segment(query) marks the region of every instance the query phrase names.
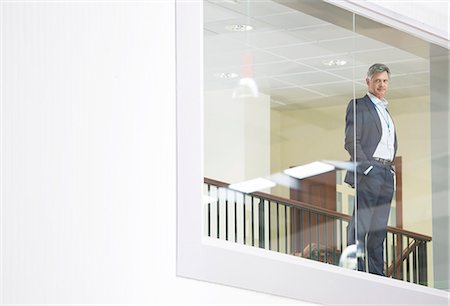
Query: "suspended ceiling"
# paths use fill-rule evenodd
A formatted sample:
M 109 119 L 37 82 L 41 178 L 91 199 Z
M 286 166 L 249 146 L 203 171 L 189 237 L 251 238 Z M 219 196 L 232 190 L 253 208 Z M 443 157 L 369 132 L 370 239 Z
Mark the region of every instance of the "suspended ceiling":
M 248 1 L 230 0 L 228 1 L 204 1 L 204 68 L 205 90 L 229 90 L 236 86 L 239 78 L 249 75 L 255 79 L 260 92 L 270 96 L 273 108 L 286 109 L 294 109 L 316 105 L 330 105 L 346 103 L 354 94 L 358 96 L 365 93 L 366 87 L 364 79 L 368 67 L 375 62 L 382 62 L 390 67 L 392 74 L 388 99 L 406 98 L 410 96 L 427 96 L 429 92 L 429 60 L 419 52 L 415 52 L 414 47 L 401 49 L 385 42 L 392 41 L 401 42 L 401 36 L 394 36 L 389 29 L 353 19 L 351 14 L 343 21 L 341 16 L 336 22 L 339 26 L 274 1 Z M 244 32 L 228 31 L 227 26 L 237 24 L 251 25 L 254 29 Z M 340 66 L 327 65 L 331 61 L 345 61 L 346 65 Z M 236 78 L 221 78 L 225 74 L 236 73 Z M 338 16 L 338 9 L 335 14 L 327 8 L 327 16 Z

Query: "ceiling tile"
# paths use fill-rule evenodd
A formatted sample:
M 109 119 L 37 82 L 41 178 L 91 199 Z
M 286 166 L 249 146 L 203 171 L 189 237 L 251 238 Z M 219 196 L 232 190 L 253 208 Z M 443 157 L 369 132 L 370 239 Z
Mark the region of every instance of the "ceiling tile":
M 280 76 L 287 75 L 312 71 L 312 69 L 304 65 L 291 61 L 281 61 L 283 62 L 267 63 L 268 64 L 254 65 L 253 69 L 255 76 L 261 77 L 274 76 Z
M 283 14 L 269 15 L 257 18 L 261 20 L 274 26 L 279 29 L 294 29 L 314 25 L 320 25 L 325 23 L 324 21 L 297 11 L 291 11 Z
M 278 14 L 293 11 L 288 7 L 273 1 L 269 1 L 242 0 L 234 0 L 228 1 L 220 0 L 216 1 L 212 0 L 208 0 L 209 3 L 231 11 L 245 15 L 254 16 L 265 16 L 274 14 Z
M 323 95 L 297 87 L 288 87 L 290 88 L 285 88 L 275 89 L 271 91 L 271 96 L 273 99 L 287 103 L 296 103 L 302 101 L 308 101 L 308 100 L 322 97 Z
M 297 86 L 306 86 L 316 84 L 324 84 L 342 81 L 342 79 L 338 76 L 329 74 L 324 72 L 314 71 L 315 72 L 310 72 L 294 74 L 289 75 L 277 77 L 277 79 L 287 82 Z
M 331 56 L 337 53 L 333 51 L 316 44 L 310 43 L 304 43 L 306 44 L 301 44 L 289 46 L 278 47 L 270 48 L 269 51 L 276 53 L 287 59 L 296 60 L 313 57 L 322 56 Z
M 353 93 L 353 86 L 357 96 L 364 94 L 367 89 L 365 79 L 368 67 L 376 62 L 386 63 L 392 70 L 392 78 L 388 98 L 403 98 L 416 95 L 427 95 L 429 91 L 429 63 L 427 59 L 418 57 L 413 54 L 317 19 L 272 1 L 249 1 L 245 0 L 216 1 L 210 0 L 204 2 L 204 72 L 205 90 L 231 90 L 237 83 L 240 77 L 244 76 L 248 67 L 252 67 L 251 74 L 255 79 L 261 92 L 268 94 L 273 99 L 287 104 L 284 109 L 336 103 L 346 103 Z M 249 23 L 255 28 L 248 32 L 231 32 L 225 29 L 225 25 Z M 323 62 L 338 59 L 347 61 L 345 66 L 326 66 Z M 234 72 L 240 75 L 235 79 L 220 79 L 218 73 Z M 251 53 L 252 61 L 247 61 L 245 55 Z M 276 107 L 285 107 L 278 103 L 271 103 Z
M 218 5 L 215 5 L 210 2 L 206 1 L 204 1 L 203 10 L 203 16 L 204 24 L 206 24 L 214 22 L 226 20 L 233 19 L 245 16 L 245 13 L 244 15 L 239 13 L 235 11 L 230 10 Z
M 309 25 L 301 28 L 293 29 L 288 30 L 291 34 L 299 39 L 299 41 L 307 42 L 334 39 L 341 37 L 352 37 L 358 35 L 353 32 L 340 27 L 326 23 L 323 23 L 319 25 Z
M 312 89 L 310 90 L 320 91 L 328 96 L 348 96 L 347 103 L 353 95 L 353 91 L 355 88 L 355 92 L 365 92 L 367 89 L 367 87 L 360 83 L 355 83 L 351 81 L 341 81 L 343 82 L 338 82 L 326 84 L 326 86 L 322 85 L 315 85 L 305 86 L 306 89 Z

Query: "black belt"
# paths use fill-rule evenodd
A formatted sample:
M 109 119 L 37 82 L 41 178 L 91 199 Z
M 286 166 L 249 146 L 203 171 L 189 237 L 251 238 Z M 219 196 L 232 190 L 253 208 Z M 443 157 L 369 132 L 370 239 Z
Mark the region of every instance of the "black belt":
M 392 165 L 393 163 L 392 161 L 385 159 L 374 157 L 373 160 L 378 162 L 384 165 Z

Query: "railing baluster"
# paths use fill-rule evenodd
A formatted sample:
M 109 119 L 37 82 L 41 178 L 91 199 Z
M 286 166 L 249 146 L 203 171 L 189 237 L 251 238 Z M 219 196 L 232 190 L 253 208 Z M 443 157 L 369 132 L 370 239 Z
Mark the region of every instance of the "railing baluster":
M 298 233 L 300 240 L 299 238 L 300 247 L 299 245 L 300 250 L 299 250 L 304 258 L 305 255 L 303 251 L 304 251 L 304 243 L 305 245 L 304 238 L 304 224 L 303 220 L 304 216 L 304 210 L 302 209 L 298 209 L 299 211 L 299 233 Z
M 207 225 L 207 234 L 209 238 L 211 235 L 211 204 L 212 203 L 208 202 L 207 207 L 207 219 L 208 217 Z M 210 191 L 211 185 L 208 184 L 207 187 L 207 193 L 209 197 L 210 195 Z
M 284 215 L 284 220 L 285 230 L 284 234 L 285 233 L 284 237 L 285 243 L 285 252 L 287 255 L 288 251 L 288 237 L 287 228 L 288 230 L 287 223 L 287 214 L 288 208 L 287 210 L 287 205 L 284 205 L 285 210 Z
M 271 201 L 268 201 L 268 249 L 270 250 L 272 249 L 271 232 L 272 231 L 271 226 Z
M 395 235 L 396 234 L 392 233 L 392 250 L 393 258 L 393 278 L 397 278 L 397 274 L 396 259 L 396 250 Z
M 339 226 L 340 232 L 339 230 L 340 238 L 340 250 L 342 255 L 342 251 L 343 252 L 345 248 L 344 243 L 343 233 L 344 233 L 343 221 L 341 220 L 339 220 Z M 347 231 L 344 232 L 347 234 Z
M 333 257 L 332 258 L 332 264 L 337 265 L 335 264 L 339 264 L 336 261 L 336 245 L 337 247 L 336 238 L 336 219 L 335 217 L 331 217 L 331 253 Z
M 312 212 L 310 211 L 308 211 L 308 222 L 309 242 L 309 258 L 312 258 L 312 225 Z
M 237 207 L 236 192 L 233 193 L 234 207 L 234 230 L 235 242 L 237 243 L 238 232 L 237 223 L 238 225 L 237 218 Z
M 245 195 L 246 194 L 242 193 L 242 199 L 243 217 L 243 243 L 245 246 L 246 242 L 246 204 L 245 206 L 246 200 Z
M 323 215 L 324 223 L 323 227 L 324 229 L 324 236 L 325 244 L 324 242 L 325 248 L 325 258 L 324 262 L 328 263 L 328 230 L 327 219 L 326 215 Z
M 388 237 L 388 232 L 386 231 L 384 247 L 385 253 L 385 268 L 386 274 L 385 272 L 386 276 L 389 270 L 389 256 L 388 248 L 389 250 Z
M 277 252 L 281 251 L 280 250 L 280 239 L 279 222 L 279 204 L 280 203 L 276 202 L 276 226 L 277 242 Z
M 426 286 L 428 282 L 427 281 L 427 256 L 426 243 L 422 241 L 419 245 L 419 250 L 418 248 L 419 256 L 419 267 L 418 271 L 419 279 L 419 284 L 424 285 Z
M 229 191 L 225 190 L 225 240 L 228 241 L 229 235 L 229 231 L 228 224 L 229 220 L 228 211 L 228 192 Z
M 319 262 L 320 260 L 320 240 L 319 223 L 320 223 L 319 220 L 320 215 L 317 212 L 315 215 L 316 224 L 315 222 L 316 241 L 317 259 Z
M 216 217 L 217 223 L 216 228 L 217 232 L 216 236 L 219 240 L 220 238 L 220 190 L 218 186 L 216 189 L 217 196 L 216 213 Z
M 413 253 L 413 283 L 418 283 L 418 279 L 417 256 L 417 244 L 414 248 Z M 415 240 L 414 242 L 416 242 Z
M 260 199 L 260 202 L 258 208 L 258 213 L 259 223 L 258 221 L 259 229 L 259 247 L 261 248 L 265 248 L 265 217 L 264 213 L 265 209 L 265 201 L 264 199 Z
M 251 228 L 252 246 L 256 245 L 255 244 L 255 237 L 254 224 L 254 198 L 255 197 L 251 196 Z
M 406 258 L 406 281 L 409 282 L 410 282 L 410 258 L 409 253 Z M 406 242 L 407 242 L 406 244 L 408 248 L 409 246 L 409 237 L 406 237 Z
M 400 244 L 399 249 L 399 255 L 400 259 L 402 257 L 403 243 L 403 235 L 399 234 L 401 235 L 398 235 Z M 402 260 L 399 264 L 400 272 L 400 277 L 399 279 L 403 280 L 404 278 L 404 269 L 403 267 L 404 265 Z

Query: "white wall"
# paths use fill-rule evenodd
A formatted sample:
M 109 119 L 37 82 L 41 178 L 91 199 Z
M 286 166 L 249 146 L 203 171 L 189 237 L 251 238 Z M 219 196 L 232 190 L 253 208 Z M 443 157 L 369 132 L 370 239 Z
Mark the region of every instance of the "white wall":
M 175 29 L 174 1 L 82 2 L 1 2 L 1 194 L 1 304 L 128 304 L 163 305 L 256 305 L 307 304 L 274 296 L 175 277 L 176 216 L 175 111 Z
M 270 97 L 261 93 L 256 97 L 232 98 L 232 90 L 221 90 L 219 91 L 205 91 L 204 96 L 204 176 L 228 183 L 235 183 L 247 180 L 270 175 Z

